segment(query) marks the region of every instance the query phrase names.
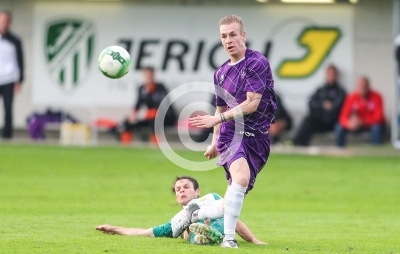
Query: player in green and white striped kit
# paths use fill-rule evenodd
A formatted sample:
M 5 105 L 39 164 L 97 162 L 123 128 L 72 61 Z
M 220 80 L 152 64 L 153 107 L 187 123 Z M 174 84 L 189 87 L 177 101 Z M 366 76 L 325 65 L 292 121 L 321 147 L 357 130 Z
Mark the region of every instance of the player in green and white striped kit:
M 181 218 L 183 213 L 187 213 L 185 209 L 189 204 L 194 203 L 201 207 L 207 206 L 211 203 L 216 202 L 223 202 L 223 199 L 217 193 L 210 193 L 199 198 L 200 192 L 199 185 L 196 179 L 186 176 L 177 177 L 172 188 L 172 192 L 176 195 L 176 201 L 184 208 L 180 212 L 173 217 L 169 222 L 148 229 L 136 228 L 129 228 L 107 225 L 100 225 L 95 229 L 107 234 L 115 234 L 131 236 L 167 237 L 173 237 L 172 231 L 172 227 L 178 218 Z M 222 240 L 223 228 L 223 218 L 201 221 L 191 224 L 188 230 L 187 230 L 180 236 L 188 240 L 193 244 L 209 244 L 220 243 Z M 251 232 L 244 223 L 238 221 L 237 228 L 237 233 L 245 240 L 257 244 L 266 244 L 263 242 L 258 240 Z
M 183 233 L 182 237 L 189 240 L 192 244 L 197 244 L 220 243 L 222 239 L 223 227 L 223 218 L 205 221 L 200 221 L 195 224 L 187 231 Z M 170 221 L 166 223 L 152 228 L 155 237 L 172 237 L 172 226 L 176 221 L 176 219 L 181 217 L 181 213 L 185 213 L 185 209 L 187 205 L 191 203 L 195 203 L 202 207 L 209 205 L 211 203 L 222 199 L 218 194 L 214 193 L 209 193 L 200 198 L 194 198 L 185 206 L 182 207 L 185 208 L 176 215 Z M 184 188 L 184 186 L 180 186 L 179 182 L 177 188 Z M 177 194 L 179 200 L 180 193 Z M 183 195 L 185 199 L 188 196 Z M 184 193 L 179 190 L 177 191 L 183 193 Z

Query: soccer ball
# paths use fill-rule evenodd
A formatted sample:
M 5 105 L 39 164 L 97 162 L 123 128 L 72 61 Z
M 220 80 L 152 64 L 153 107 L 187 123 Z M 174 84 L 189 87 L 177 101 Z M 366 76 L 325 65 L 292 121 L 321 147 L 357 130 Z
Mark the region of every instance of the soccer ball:
M 101 53 L 98 60 L 98 65 L 101 72 L 107 77 L 113 79 L 118 79 L 122 77 L 128 73 L 131 65 L 131 59 L 129 54 L 124 48 L 117 46 L 111 46 L 104 49 Z

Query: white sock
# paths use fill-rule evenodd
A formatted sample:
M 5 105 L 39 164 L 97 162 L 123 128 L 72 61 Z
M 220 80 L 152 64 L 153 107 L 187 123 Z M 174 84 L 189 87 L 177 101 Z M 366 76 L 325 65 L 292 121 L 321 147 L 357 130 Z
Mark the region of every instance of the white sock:
M 235 239 L 235 232 L 237 221 L 241 211 L 243 205 L 245 190 L 246 192 L 247 187 L 244 187 L 236 183 L 232 182 L 226 194 L 225 199 L 224 225 L 224 240 L 231 240 Z
M 208 206 L 203 207 L 198 210 L 194 212 L 193 212 L 191 221 L 194 223 L 200 220 L 211 219 L 216 219 L 221 218 L 224 216 L 223 207 L 223 200 L 221 199 L 210 203 Z

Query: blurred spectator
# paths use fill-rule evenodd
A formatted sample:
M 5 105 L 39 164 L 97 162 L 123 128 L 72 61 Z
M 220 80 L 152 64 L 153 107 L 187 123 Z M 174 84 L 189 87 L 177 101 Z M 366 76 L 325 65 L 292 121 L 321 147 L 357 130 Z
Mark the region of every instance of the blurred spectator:
M 143 69 L 145 84 L 139 87 L 137 103 L 130 113 L 127 119 L 123 123 L 112 130 L 116 134 L 118 139 L 125 138 L 120 135 L 129 135 L 141 129 L 145 128 L 150 130 L 150 141 L 156 142 L 154 125 L 157 112 L 161 103 L 168 93 L 166 87 L 161 83 L 156 83 L 154 76 L 154 69 L 151 67 L 147 67 Z M 168 126 L 176 124 L 176 115 L 171 105 L 167 110 L 165 118 L 164 125 Z M 143 107 L 145 111 L 145 116 L 141 120 L 138 113 Z M 131 140 L 131 137 L 127 138 Z
M 281 135 L 285 132 L 290 130 L 292 126 L 292 119 L 291 117 L 284 106 L 280 97 L 277 93 L 276 95 L 276 99 L 277 109 L 275 113 L 275 123 L 272 124 L 269 130 L 269 132 L 272 144 L 274 144 L 278 142 L 280 142 Z
M 395 50 L 395 55 L 397 66 L 397 75 L 399 78 L 400 74 L 400 35 L 397 35 L 394 42 Z
M 365 76 L 358 79 L 356 91 L 355 91 L 347 96 L 340 114 L 339 123 L 335 126 L 336 138 L 336 145 L 343 148 L 346 144 L 346 132 L 354 132 L 356 133 L 366 131 L 370 131 L 371 135 L 371 144 L 380 144 L 383 142 L 383 138 L 385 126 L 385 122 L 383 112 L 383 104 L 381 95 L 375 91 L 371 90 L 369 81 Z
M 338 76 L 338 72 L 335 66 L 329 65 L 326 71 L 326 83 L 313 94 L 309 102 L 309 107 L 310 113 L 302 122 L 297 132 L 293 141 L 295 146 L 308 146 L 313 134 L 319 132 L 333 131 L 334 127 L 338 120 L 338 118 L 346 93 L 337 80 Z
M 3 98 L 4 110 L 4 126 L 2 132 L 2 139 L 8 139 L 12 138 L 13 130 L 12 121 L 12 106 L 14 94 L 15 92 L 19 92 L 21 88 L 21 84 L 23 80 L 23 57 L 21 43 L 20 39 L 8 30 L 11 23 L 11 13 L 4 11 L 0 11 L 0 94 Z

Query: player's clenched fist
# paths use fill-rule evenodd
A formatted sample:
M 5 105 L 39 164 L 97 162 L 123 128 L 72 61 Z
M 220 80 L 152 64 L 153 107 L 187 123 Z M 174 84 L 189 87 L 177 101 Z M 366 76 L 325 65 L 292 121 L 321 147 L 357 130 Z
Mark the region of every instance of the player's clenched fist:
M 215 145 L 210 145 L 209 147 L 208 145 L 206 152 L 205 151 L 204 156 L 208 158 L 208 159 L 212 159 L 216 157 L 217 157 L 218 153 L 216 149 Z

